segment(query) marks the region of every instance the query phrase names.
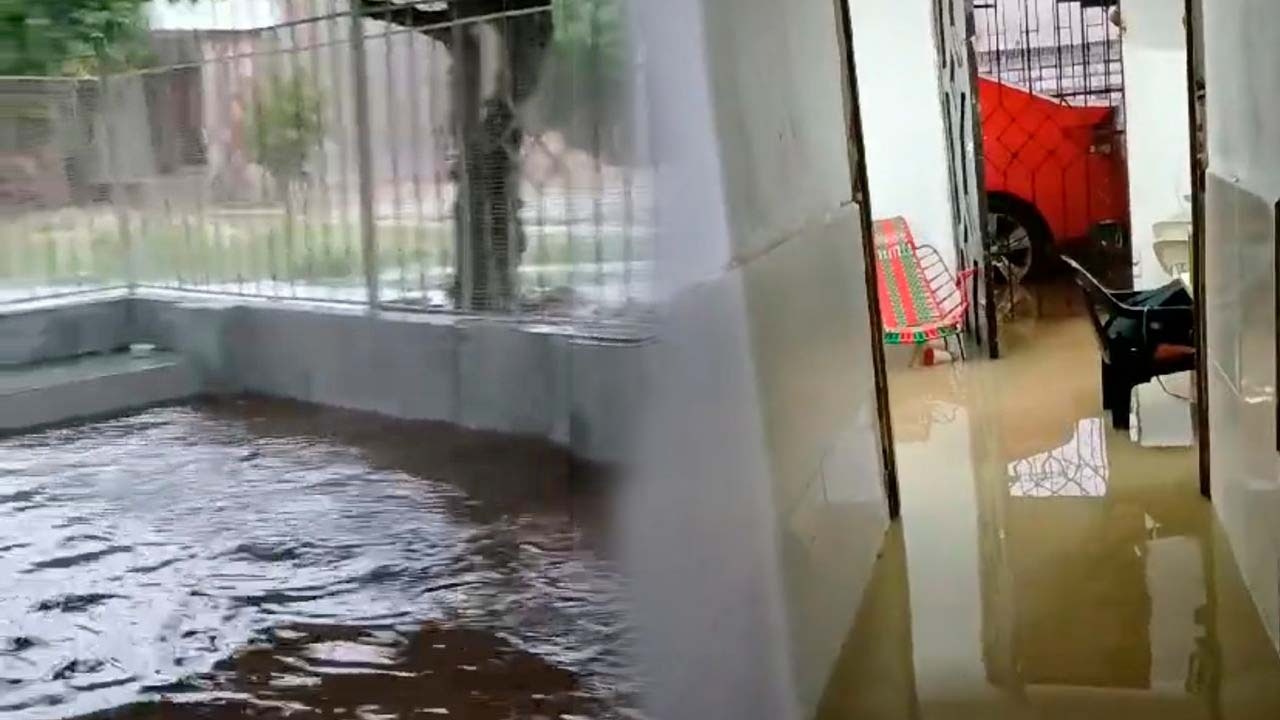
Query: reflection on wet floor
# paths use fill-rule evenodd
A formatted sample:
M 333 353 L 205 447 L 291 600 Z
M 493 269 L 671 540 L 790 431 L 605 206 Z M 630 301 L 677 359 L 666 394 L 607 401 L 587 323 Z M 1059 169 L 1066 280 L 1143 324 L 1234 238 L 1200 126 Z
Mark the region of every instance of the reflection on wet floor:
M 1009 356 L 997 362 L 970 362 L 967 366 L 905 369 L 891 374 L 891 388 L 903 501 L 903 521 L 893 528 L 819 714 L 820 719 L 1117 718 L 1280 718 L 1280 662 L 1255 611 L 1211 506 L 1199 496 L 1194 450 L 1143 449 L 1101 420 L 1096 349 L 1084 319 L 1051 317 L 1010 327 Z
M 595 717 L 605 709 L 582 685 L 577 676 L 486 632 L 427 624 L 419 627 L 393 628 L 299 625 L 274 628 L 263 640 L 216 664 L 213 672 L 189 679 L 159 700 L 137 703 L 111 711 L 110 717 L 125 720 L 146 720 L 179 717 L 220 719 L 281 716 L 303 720 L 325 717 L 391 718 L 448 717 L 481 720 L 507 720 L 514 717 L 579 718 Z
M 132 417 L 0 440 L 0 716 L 33 720 L 107 714 L 102 717 L 456 717 L 499 720 L 511 717 L 626 718 L 637 694 L 627 651 L 629 637 L 621 579 L 608 555 L 607 479 L 545 444 L 429 423 L 403 423 L 365 415 L 266 401 L 246 400 L 149 411 Z

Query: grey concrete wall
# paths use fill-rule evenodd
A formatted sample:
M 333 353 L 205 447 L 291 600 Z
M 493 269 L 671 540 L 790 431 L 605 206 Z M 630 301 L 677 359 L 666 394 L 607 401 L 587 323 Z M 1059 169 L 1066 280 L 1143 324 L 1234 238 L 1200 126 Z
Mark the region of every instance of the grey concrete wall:
M 1207 225 L 1205 266 L 1208 355 L 1213 498 L 1247 584 L 1274 643 L 1280 643 L 1280 468 L 1276 448 L 1275 204 L 1280 195 L 1280 76 L 1274 70 L 1280 59 L 1280 5 L 1272 0 L 1203 0 L 1209 158 L 1206 206 Z
M 657 177 L 659 284 L 668 303 L 650 367 L 650 403 L 626 508 L 630 551 L 655 717 L 787 720 L 812 716 L 858 606 L 887 523 L 882 485 L 869 310 L 857 208 L 852 199 L 835 2 L 776 3 L 770 0 L 650 0 L 634 9 L 646 53 Z
M 160 354 L 150 358 L 132 358 L 125 354 L 117 354 L 42 365 L 21 372 L 0 372 L 0 434 L 20 433 L 73 421 L 109 416 L 149 406 L 187 400 L 201 392 L 198 375 L 179 357 Z
M 469 427 L 545 438 L 565 446 L 583 459 L 620 463 L 632 432 L 633 407 L 641 401 L 643 342 L 605 342 L 503 322 L 405 313 L 367 314 L 363 310 L 275 303 L 181 302 L 139 299 L 132 304 L 132 317 L 137 337 L 181 352 L 201 373 L 211 391 L 249 392 L 377 413 L 400 418 L 446 421 Z
M 108 352 L 129 345 L 129 302 L 125 299 L 105 300 L 68 301 L 34 309 L 0 311 L 0 367 L 27 364 L 88 354 Z
M 580 337 L 566 331 L 541 330 L 506 322 L 403 313 L 367 314 L 362 309 L 219 299 L 152 299 L 143 297 L 102 302 L 66 303 L 48 309 L 0 314 L 0 368 L 117 350 L 135 342 L 151 342 L 180 353 L 208 393 L 248 392 L 377 413 L 400 418 L 446 421 L 473 428 L 541 437 L 565 446 L 581 458 L 608 463 L 620 463 L 634 431 L 635 408 L 642 400 L 645 342 L 609 342 Z

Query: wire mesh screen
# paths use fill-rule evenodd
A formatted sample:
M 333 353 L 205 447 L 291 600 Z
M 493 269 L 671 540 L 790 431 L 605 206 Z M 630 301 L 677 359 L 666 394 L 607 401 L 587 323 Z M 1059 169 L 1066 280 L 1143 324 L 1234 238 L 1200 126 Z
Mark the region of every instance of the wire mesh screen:
M 14 160 L 28 174 L 45 173 L 58 188 L 39 198 L 0 199 L 21 221 L 5 228 L 23 241 L 6 240 L 4 285 L 28 296 L 46 294 L 51 287 L 120 284 L 222 294 L 376 304 L 407 309 L 497 313 L 535 318 L 629 318 L 642 313 L 648 301 L 652 214 L 647 166 L 637 119 L 636 71 L 617 0 L 400 3 L 276 0 L 273 24 L 263 27 L 152 28 L 150 65 L 93 79 L 47 81 L 34 102 L 27 93 L 15 105 L 57 117 L 39 128 L 0 116 L 27 154 Z
M 478 310 L 499 310 L 536 315 L 613 313 L 646 301 L 651 215 L 647 177 L 638 151 L 630 66 L 618 35 L 617 3 L 584 0 L 560 4 L 561 13 L 539 7 L 440 23 L 431 13 L 365 21 L 375 161 L 374 203 L 378 209 L 382 300 L 396 305 L 447 304 Z M 384 234 L 408 227 L 433 228 L 425 264 L 413 245 L 383 242 Z M 412 52 L 426 53 L 427 62 L 408 62 Z M 416 214 L 425 209 L 427 225 Z M 370 17 L 384 17 L 371 8 Z
M 153 42 L 167 62 L 160 66 L 111 76 L 105 82 L 124 108 L 114 136 L 123 158 L 116 166 L 116 177 L 137 251 L 136 282 L 141 285 L 246 295 L 357 302 L 366 301 L 358 207 L 349 33 L 351 25 L 347 17 L 332 16 L 248 31 L 156 33 Z
M 126 247 L 110 204 L 105 172 L 104 128 L 98 83 L 91 80 L 56 78 L 0 78 L 0 303 L 117 287 L 126 284 Z

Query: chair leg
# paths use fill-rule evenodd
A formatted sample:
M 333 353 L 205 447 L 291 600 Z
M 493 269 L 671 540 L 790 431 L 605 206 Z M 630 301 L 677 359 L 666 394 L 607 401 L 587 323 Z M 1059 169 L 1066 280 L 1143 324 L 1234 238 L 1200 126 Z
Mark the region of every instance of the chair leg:
M 1128 430 L 1130 425 L 1132 406 L 1132 392 L 1135 385 L 1129 380 L 1104 361 L 1101 365 L 1103 405 L 1104 412 L 1110 412 L 1113 426 L 1116 430 Z
M 1111 408 L 1113 429 L 1126 431 L 1130 429 L 1131 411 L 1133 384 L 1126 382 L 1112 382 L 1113 396 Z
M 1114 395 L 1115 397 L 1113 374 L 1108 363 L 1105 360 L 1100 362 L 1101 371 L 1100 373 L 1103 408 L 1105 412 L 1112 409 L 1114 405 Z

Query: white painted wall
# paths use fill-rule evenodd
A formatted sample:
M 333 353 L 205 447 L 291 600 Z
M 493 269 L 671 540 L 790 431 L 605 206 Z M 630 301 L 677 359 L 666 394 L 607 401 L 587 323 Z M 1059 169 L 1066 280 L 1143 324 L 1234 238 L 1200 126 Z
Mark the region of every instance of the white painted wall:
M 658 283 L 666 303 L 651 366 L 646 419 L 626 505 L 628 566 L 635 583 L 642 652 L 652 693 L 651 715 L 668 719 L 795 720 L 812 716 L 858 606 L 887 524 L 882 484 L 869 311 L 857 205 L 853 205 L 837 29 L 831 3 L 779 3 L 774 0 L 648 0 L 631 4 L 645 49 L 650 118 L 656 161 Z
M 1280 644 L 1280 463 L 1276 451 L 1276 426 L 1274 274 L 1275 251 L 1274 204 L 1280 196 L 1280 44 L 1280 4 L 1272 0 L 1204 0 L 1204 15 L 1209 173 L 1206 206 L 1205 302 L 1208 322 L 1212 471 L 1214 502 L 1256 606 L 1275 643 Z
M 956 251 L 947 172 L 945 132 L 932 23 L 932 0 L 850 0 L 850 10 L 857 70 L 872 214 L 873 218 L 906 217 L 918 241 L 936 247 L 951 268 L 956 268 Z
M 1135 287 L 1156 287 L 1172 279 L 1160 266 L 1153 251 L 1154 223 L 1179 218 L 1190 219 L 1190 202 L 1184 199 L 1191 193 L 1189 148 L 1188 93 L 1186 79 L 1186 46 L 1183 22 L 1184 4 L 1181 0 L 1125 0 L 1123 7 L 1123 46 L 1128 150 Z
M 158 30 L 243 30 L 267 27 L 277 24 L 280 20 L 276 5 L 268 0 L 183 0 L 179 3 L 168 0 L 153 0 L 147 10 L 151 27 Z

